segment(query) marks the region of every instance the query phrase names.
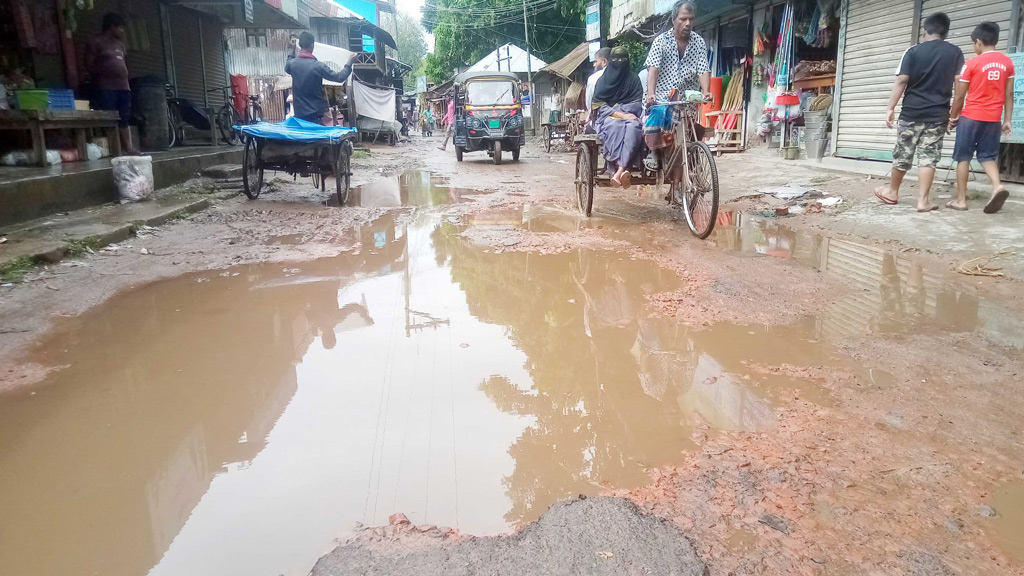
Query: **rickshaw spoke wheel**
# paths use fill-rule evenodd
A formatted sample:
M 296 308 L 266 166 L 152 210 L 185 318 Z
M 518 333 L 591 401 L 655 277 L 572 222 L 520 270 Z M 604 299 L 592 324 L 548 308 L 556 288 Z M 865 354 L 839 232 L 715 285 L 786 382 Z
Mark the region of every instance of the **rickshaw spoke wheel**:
M 681 182 L 684 215 L 691 232 L 698 238 L 703 239 L 708 237 L 713 230 L 716 222 L 719 200 L 719 184 L 717 170 L 710 148 L 704 142 L 689 142 L 687 146 L 686 159 L 690 168 L 688 181 Z
M 577 159 L 575 183 L 578 208 L 583 215 L 589 217 L 592 211 L 595 167 L 593 156 L 594 152 L 588 145 L 580 144 L 577 151 Z
M 245 146 L 243 156 L 243 191 L 249 199 L 256 199 L 260 195 L 264 174 L 263 167 L 259 167 L 260 157 L 260 150 L 256 138 L 248 136 L 245 140 Z
M 351 171 L 351 163 L 352 143 L 346 140 L 338 147 L 335 168 L 335 175 L 338 201 L 340 206 L 344 206 L 348 199 L 350 193 Z

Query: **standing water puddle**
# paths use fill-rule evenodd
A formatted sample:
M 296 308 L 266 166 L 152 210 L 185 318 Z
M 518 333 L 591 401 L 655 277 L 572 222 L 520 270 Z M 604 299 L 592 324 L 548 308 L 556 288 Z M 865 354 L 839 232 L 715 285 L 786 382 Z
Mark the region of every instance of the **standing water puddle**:
M 38 348 L 34 361 L 57 368 L 42 387 L 0 396 L 0 565 L 13 574 L 181 575 L 302 574 L 357 523 L 381 524 L 399 510 L 414 522 L 453 526 L 474 534 L 497 533 L 538 517 L 550 504 L 568 497 L 646 483 L 645 469 L 678 461 L 698 421 L 729 430 L 773 427 L 772 399 L 783 393 L 827 401 L 827 393 L 807 381 L 756 370 L 756 365 L 849 366 L 820 340 L 830 325 L 815 319 L 782 328 L 717 325 L 699 332 L 647 313 L 645 296 L 679 288 L 678 276 L 651 263 L 608 252 L 579 251 L 555 256 L 493 251 L 469 244 L 450 223 L 421 222 L 406 228 L 387 216 L 359 230 L 360 252 L 297 264 L 249 266 L 185 276 L 136 288 L 65 324 Z
M 447 186 L 445 180 L 423 170 L 409 170 L 397 175 L 387 177 L 365 184 L 353 187 L 346 205 L 370 208 L 376 207 L 389 208 L 408 206 L 437 206 L 468 201 L 471 197 L 488 194 L 489 192 Z M 326 203 L 330 206 L 338 206 L 337 195 L 332 195 Z

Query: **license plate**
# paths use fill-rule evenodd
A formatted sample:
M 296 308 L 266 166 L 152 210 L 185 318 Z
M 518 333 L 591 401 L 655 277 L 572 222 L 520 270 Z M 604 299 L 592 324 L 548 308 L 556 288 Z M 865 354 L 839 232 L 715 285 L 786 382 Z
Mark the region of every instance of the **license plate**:
M 489 120 L 488 124 L 489 128 L 500 128 L 500 120 Z

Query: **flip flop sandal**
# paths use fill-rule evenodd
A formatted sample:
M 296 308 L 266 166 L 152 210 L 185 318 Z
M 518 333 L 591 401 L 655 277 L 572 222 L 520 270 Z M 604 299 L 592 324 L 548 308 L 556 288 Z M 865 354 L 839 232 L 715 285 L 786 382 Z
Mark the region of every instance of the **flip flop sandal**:
M 886 197 L 878 193 L 878 191 L 874 191 L 875 197 L 879 199 L 883 204 L 890 205 L 895 205 L 899 202 Z
M 948 201 L 945 205 L 946 208 L 958 211 L 967 211 L 969 207 L 960 207 L 953 205 L 953 201 Z
M 620 180 L 620 184 L 623 189 L 627 189 L 631 187 L 631 175 L 629 172 L 625 172 L 622 176 Z
M 917 209 L 917 212 L 921 213 L 925 213 L 937 210 L 939 206 L 935 205 L 934 205 L 929 208 L 921 209 Z
M 989 214 L 993 214 L 999 211 L 1003 206 L 1009 195 L 1008 191 L 1004 189 L 1000 189 L 985 206 L 984 213 Z

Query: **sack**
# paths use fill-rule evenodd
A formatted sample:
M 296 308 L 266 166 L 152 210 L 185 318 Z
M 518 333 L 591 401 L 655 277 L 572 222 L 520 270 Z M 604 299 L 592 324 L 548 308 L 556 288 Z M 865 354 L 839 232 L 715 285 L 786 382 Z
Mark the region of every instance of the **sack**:
M 118 191 L 121 203 L 136 202 L 152 198 L 154 191 L 154 182 L 151 156 L 130 156 L 111 159 L 114 180 Z

